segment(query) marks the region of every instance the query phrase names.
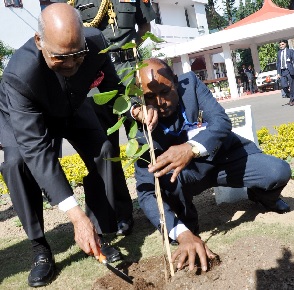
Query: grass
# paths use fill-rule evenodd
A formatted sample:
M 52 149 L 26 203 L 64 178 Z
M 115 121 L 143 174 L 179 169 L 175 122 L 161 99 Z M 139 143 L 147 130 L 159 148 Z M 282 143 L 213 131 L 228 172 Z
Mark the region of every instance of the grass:
M 205 232 L 201 233 L 202 238 L 214 252 L 219 254 L 224 253 L 235 243 L 248 237 L 260 237 L 276 239 L 286 244 L 293 244 L 294 240 L 294 226 L 290 225 L 282 225 L 277 222 L 279 216 L 271 222 L 254 221 L 252 211 L 248 211 L 250 216 L 246 218 L 242 215 L 236 219 L 232 218 L 231 213 L 227 215 L 231 218 L 222 218 L 227 208 L 216 206 L 212 209 L 212 202 L 214 198 L 213 194 L 207 195 L 203 200 L 203 205 L 201 199 L 196 199 L 200 209 L 200 222 L 206 219 L 209 223 Z M 46 233 L 46 236 L 55 256 L 58 272 L 57 278 L 49 285 L 41 289 L 60 290 L 70 289 L 73 290 L 89 290 L 93 288 L 93 285 L 98 278 L 108 273 L 106 267 L 100 264 L 94 259 L 85 255 L 74 242 L 73 232 L 70 230 L 62 231 L 56 228 Z M 0 236 L 0 290 L 31 289 L 27 284 L 27 277 L 30 270 L 31 260 L 31 246 L 29 241 L 25 237 L 21 238 L 16 238 L 12 236 Z M 112 240 L 112 244 L 120 249 L 124 256 L 124 260 L 130 262 L 135 262 L 153 256 L 158 256 L 162 255 L 162 240 L 159 233 L 147 220 L 143 215 L 140 210 L 135 209 L 135 225 L 133 233 L 129 236 L 125 237 L 115 237 L 109 234 L 108 238 Z M 247 208 L 245 204 L 238 209 L 243 210 Z M 80 203 L 83 203 L 83 195 L 81 195 Z M 16 220 L 15 215 L 10 219 Z M 119 262 L 113 264 L 118 266 Z M 175 247 L 170 248 L 173 251 Z

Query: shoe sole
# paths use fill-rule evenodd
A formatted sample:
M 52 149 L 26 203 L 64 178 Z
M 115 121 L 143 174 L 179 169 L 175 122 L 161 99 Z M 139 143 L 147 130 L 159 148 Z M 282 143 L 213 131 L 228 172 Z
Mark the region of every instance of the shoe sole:
M 43 281 L 41 283 L 41 281 L 33 283 L 32 283 L 28 281 L 28 285 L 31 287 L 42 287 L 48 285 L 52 282 L 54 278 L 56 273 L 56 269 L 55 268 L 51 276 L 49 277 L 47 282 Z

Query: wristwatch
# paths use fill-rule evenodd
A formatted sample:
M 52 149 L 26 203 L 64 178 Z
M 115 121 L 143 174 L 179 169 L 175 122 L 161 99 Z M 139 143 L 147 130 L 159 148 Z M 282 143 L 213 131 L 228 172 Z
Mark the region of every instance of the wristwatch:
M 188 141 L 187 143 L 191 146 L 191 149 L 193 154 L 193 158 L 199 158 L 200 156 L 200 151 L 197 146 L 193 144 L 194 143 Z

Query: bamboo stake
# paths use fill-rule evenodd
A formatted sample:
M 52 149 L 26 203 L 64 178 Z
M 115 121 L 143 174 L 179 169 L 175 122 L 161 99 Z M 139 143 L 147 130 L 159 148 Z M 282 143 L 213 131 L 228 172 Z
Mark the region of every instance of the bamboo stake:
M 167 231 L 165 218 L 164 209 L 159 180 L 157 177 L 153 177 L 155 178 L 155 193 L 157 201 L 159 211 L 160 215 L 161 231 L 163 240 L 163 244 L 165 244 L 166 253 L 168 258 L 170 273 L 173 278 L 174 274 L 174 269 L 173 264 L 171 261 L 171 253 L 168 234 Z M 150 130 L 147 125 L 148 141 L 148 143 L 150 148 L 149 153 L 150 151 L 151 164 L 155 164 L 156 162 L 156 158 L 154 152 L 154 148 L 152 135 Z M 144 123 L 144 119 L 148 118 L 147 117 L 147 110 L 144 98 L 144 96 L 142 96 L 143 114 L 143 118 L 142 123 Z M 138 69 L 137 71 L 137 75 L 139 83 L 141 84 L 141 79 L 140 74 Z M 137 60 L 136 48 L 133 48 L 135 56 Z M 138 68 L 138 65 L 136 61 L 136 68 Z

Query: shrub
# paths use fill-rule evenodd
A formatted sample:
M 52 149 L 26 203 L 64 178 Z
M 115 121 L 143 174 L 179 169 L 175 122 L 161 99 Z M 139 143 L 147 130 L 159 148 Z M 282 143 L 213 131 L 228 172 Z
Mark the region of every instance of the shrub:
M 65 173 L 67 179 L 71 185 L 73 187 L 74 187 L 83 183 L 83 177 L 87 175 L 88 173 L 87 169 L 84 163 L 78 154 L 75 154 L 70 156 L 66 156 L 62 158 L 60 158 L 60 163 Z M 0 194 L 4 194 L 9 192 L 7 187 L 3 179 L 3 177 L 0 173 Z M 134 176 L 134 166 L 132 165 L 125 170 L 125 177 L 126 179 L 130 177 Z M 125 148 L 126 150 L 126 145 L 122 145 L 121 148 L 121 157 L 126 157 Z M 122 161 L 122 165 L 124 166 L 127 162 L 128 161 Z
M 274 129 L 278 132 L 275 134 L 270 134 L 268 129 L 264 127 L 257 131 L 257 135 L 259 144 L 262 151 L 267 154 L 272 155 L 285 160 L 292 159 L 294 156 L 294 123 L 287 124 L 283 124 L 279 126 L 275 126 Z

